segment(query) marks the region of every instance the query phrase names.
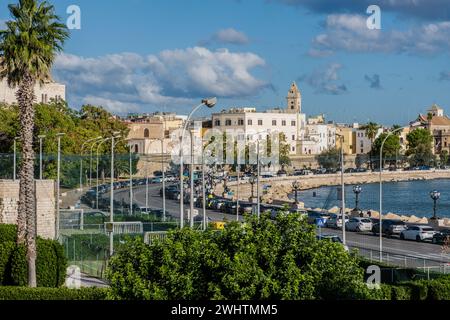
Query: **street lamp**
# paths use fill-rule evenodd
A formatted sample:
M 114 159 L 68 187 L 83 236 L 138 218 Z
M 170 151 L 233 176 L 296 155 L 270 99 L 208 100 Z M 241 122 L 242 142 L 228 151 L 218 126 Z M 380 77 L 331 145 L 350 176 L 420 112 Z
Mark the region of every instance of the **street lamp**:
M 353 187 L 353 191 L 355 194 L 355 207 L 354 211 L 359 212 L 359 207 L 358 209 L 359 203 L 359 195 L 362 191 L 362 190 L 361 186 L 357 185 Z
M 298 199 L 298 191 L 299 191 L 301 186 L 299 181 L 294 181 L 292 184 L 292 188 L 294 189 L 295 193 L 295 205 L 298 205 L 299 204 Z
M 344 135 L 336 134 L 340 139 L 341 141 L 341 146 L 340 150 L 341 156 L 340 163 L 341 161 L 341 198 L 342 204 L 341 202 L 342 225 L 343 243 L 345 246 L 346 242 L 346 236 L 345 223 L 346 225 L 345 216 L 345 194 L 344 173 Z
M 192 109 L 185 122 L 180 139 L 180 196 L 180 228 L 184 228 L 184 207 L 183 209 L 184 194 L 183 189 L 184 185 L 183 176 L 184 178 L 183 161 L 183 142 L 185 133 L 191 117 L 198 109 L 204 105 L 209 108 L 213 108 L 217 103 L 217 98 L 211 98 L 207 99 L 203 99 L 200 104 Z M 191 208 L 193 205 L 191 202 Z M 192 203 L 192 196 L 191 201 Z
M 38 138 L 39 138 L 40 148 L 39 146 L 40 150 L 39 167 L 40 168 L 39 173 L 39 179 L 42 180 L 43 178 L 43 161 L 42 157 L 43 147 L 43 139 L 47 137 L 44 135 L 39 135 Z
M 92 142 L 92 141 L 96 141 L 101 139 L 104 138 L 100 136 L 86 141 L 82 144 L 80 158 L 80 191 L 82 194 L 83 190 L 83 151 L 86 144 Z
M 110 139 L 111 138 L 106 138 L 102 140 L 101 140 L 97 147 L 96 154 L 96 208 L 98 211 L 99 207 L 98 205 L 99 195 L 99 149 L 102 144 Z
M 432 219 L 435 220 L 437 219 L 436 213 L 436 209 L 437 201 L 440 197 L 440 192 L 439 192 L 435 190 L 430 192 L 430 196 L 434 203 L 433 208 L 433 215 Z
M 56 136 L 58 141 L 58 145 L 57 166 L 57 189 L 56 210 L 56 239 L 59 239 L 59 230 L 60 210 L 60 172 L 61 152 L 61 137 L 65 135 L 65 133 L 58 133 Z
M 114 229 L 114 153 L 115 139 L 120 138 L 120 132 L 113 132 L 113 134 L 111 138 L 111 154 L 110 183 L 110 221 L 111 225 L 110 238 L 110 256 L 112 256 L 114 251 L 113 237 Z
M 379 204 L 379 258 L 381 263 L 382 261 L 382 248 L 383 250 L 382 243 L 382 200 L 383 196 L 382 189 L 382 180 L 383 162 L 382 158 L 383 152 L 383 148 L 388 138 L 392 135 L 407 128 L 409 128 L 409 126 L 405 126 L 398 128 L 388 133 L 382 142 L 380 149 L 379 166 L 379 195 L 380 193 L 379 199 L 380 203 Z M 412 127 L 416 124 L 411 124 Z

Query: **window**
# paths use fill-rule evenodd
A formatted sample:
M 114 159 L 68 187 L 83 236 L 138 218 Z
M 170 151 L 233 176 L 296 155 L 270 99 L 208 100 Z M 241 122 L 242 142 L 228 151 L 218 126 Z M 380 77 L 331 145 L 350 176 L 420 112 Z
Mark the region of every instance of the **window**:
M 364 153 L 364 151 L 362 148 L 360 153 L 362 153 L 360 154 Z
M 144 131 L 144 138 L 149 138 L 149 134 L 150 135 L 149 129 L 146 128 Z
M 252 124 L 252 119 L 248 119 L 248 125 L 251 126 Z
M 138 145 L 135 145 L 134 150 L 135 153 L 139 153 L 139 150 Z
M 282 120 L 282 126 L 286 126 L 286 120 Z
M 263 125 L 263 120 L 258 120 L 258 125 L 261 126 Z
M 243 126 L 244 124 L 244 120 L 242 119 L 238 119 L 238 124 L 239 126 Z
M 296 121 L 291 121 L 291 126 L 296 126 Z
M 292 151 L 295 152 L 295 147 L 292 147 Z
M 295 135 L 292 135 L 292 140 L 295 141 Z
M 277 120 L 272 120 L 272 124 L 273 126 L 277 126 Z
M 225 122 L 225 126 L 231 126 L 232 125 L 232 121 L 230 119 L 226 119 Z
M 217 126 L 221 126 L 221 124 L 220 120 L 216 119 L 218 120 L 215 120 L 214 125 Z

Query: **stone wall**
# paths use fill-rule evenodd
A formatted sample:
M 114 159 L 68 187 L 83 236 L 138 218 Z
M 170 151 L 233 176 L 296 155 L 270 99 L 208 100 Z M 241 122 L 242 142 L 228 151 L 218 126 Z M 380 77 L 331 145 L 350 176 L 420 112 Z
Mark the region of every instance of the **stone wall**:
M 37 231 L 38 235 L 44 238 L 51 239 L 55 238 L 56 207 L 55 196 L 55 184 L 53 180 L 36 181 L 37 192 L 36 196 L 37 200 Z M 0 180 L 0 223 L 9 224 L 17 224 L 17 214 L 19 194 L 19 181 L 5 180 Z

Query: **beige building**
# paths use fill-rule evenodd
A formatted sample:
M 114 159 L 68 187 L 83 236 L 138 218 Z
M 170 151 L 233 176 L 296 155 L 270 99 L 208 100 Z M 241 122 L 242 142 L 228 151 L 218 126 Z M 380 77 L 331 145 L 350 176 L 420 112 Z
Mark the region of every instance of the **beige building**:
M 264 133 L 267 132 L 268 134 L 277 132 L 284 133 L 286 140 L 290 147 L 290 154 L 293 155 L 297 153 L 299 139 L 306 124 L 306 119 L 305 115 L 301 113 L 301 94 L 296 84 L 294 82 L 288 91 L 286 108 L 277 108 L 261 112 L 257 112 L 256 108 L 252 107 L 234 108 L 217 113 L 212 114 L 212 127 L 221 131 L 232 130 L 241 131 L 243 136 L 249 141 L 255 142 L 259 139 L 263 139 Z
M 36 84 L 34 89 L 36 98 L 35 103 L 49 103 L 53 100 L 59 101 L 66 100 L 65 85 L 53 82 L 48 82 L 41 86 L 40 84 Z M 13 104 L 17 104 L 17 100 L 16 96 L 17 88 L 14 89 L 9 87 L 6 80 L 4 78 L 0 83 L 0 103 Z
M 434 139 L 433 144 L 433 150 L 432 150 L 434 154 L 440 154 L 444 150 L 450 153 L 450 119 L 444 113 L 444 109 L 435 104 L 427 111 L 427 114 L 425 115 L 420 114 L 417 120 L 421 124 L 420 126 L 430 131 L 430 132 Z

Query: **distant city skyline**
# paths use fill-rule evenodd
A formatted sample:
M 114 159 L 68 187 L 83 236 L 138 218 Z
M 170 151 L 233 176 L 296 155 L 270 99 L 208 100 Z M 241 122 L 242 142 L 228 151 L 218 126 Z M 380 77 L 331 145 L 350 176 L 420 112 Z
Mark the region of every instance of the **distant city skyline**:
M 448 62 L 450 45 L 450 3 L 444 0 L 414 1 L 378 1 L 381 11 L 381 30 L 369 30 L 365 24 L 369 15 L 365 12 L 371 1 L 356 1 L 306 0 L 203 1 L 199 0 L 183 1 L 144 0 L 114 1 L 61 0 L 52 2 L 64 22 L 68 16 L 66 10 L 69 5 L 78 5 L 81 10 L 81 30 L 71 30 L 71 36 L 62 55 L 58 57 L 54 69 L 54 78 L 67 86 L 67 99 L 71 107 L 78 108 L 83 104 L 102 105 L 112 112 L 124 115 L 128 113 L 164 111 L 187 114 L 193 104 L 206 96 L 217 96 L 220 100 L 214 112 L 234 106 L 254 106 L 259 110 L 285 106 L 287 90 L 292 81 L 296 81 L 303 97 L 303 112 L 310 116 L 324 113 L 328 120 L 351 123 L 372 121 L 387 125 L 408 123 L 435 103 L 446 109 L 450 108 L 450 66 Z M 8 18 L 6 10 L 0 10 L 0 27 Z M 15 1 L 7 0 L 0 5 L 6 9 L 7 3 Z M 204 109 L 200 115 L 207 115 L 211 112 Z

